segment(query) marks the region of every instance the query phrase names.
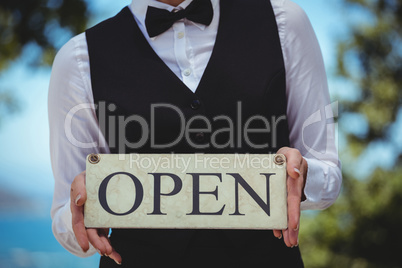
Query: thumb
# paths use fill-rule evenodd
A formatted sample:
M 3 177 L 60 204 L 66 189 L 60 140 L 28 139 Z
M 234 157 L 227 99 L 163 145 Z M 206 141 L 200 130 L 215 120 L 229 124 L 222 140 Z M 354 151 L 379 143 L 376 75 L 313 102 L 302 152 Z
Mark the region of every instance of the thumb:
M 85 203 L 87 198 L 85 182 L 85 171 L 76 176 L 71 186 L 71 198 L 73 202 L 74 202 L 76 206 L 83 206 Z

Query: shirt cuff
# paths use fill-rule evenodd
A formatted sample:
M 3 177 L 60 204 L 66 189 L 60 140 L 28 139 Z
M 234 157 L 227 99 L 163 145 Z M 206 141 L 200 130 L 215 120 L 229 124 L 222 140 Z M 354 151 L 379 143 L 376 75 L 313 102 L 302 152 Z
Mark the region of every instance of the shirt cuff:
M 306 158 L 305 159 L 308 165 L 308 168 L 304 193 L 307 199 L 301 202 L 301 210 L 320 210 L 325 209 L 331 205 L 335 201 L 336 197 L 333 200 L 328 196 L 324 199 L 323 192 L 324 194 L 327 187 L 328 175 L 328 164 L 316 159 Z M 335 195 L 333 194 L 329 194 L 330 196 Z M 337 166 L 333 168 L 338 168 Z
M 90 247 L 87 252 L 83 252 L 77 241 L 74 233 L 72 227 L 72 214 L 70 208 L 70 198 L 67 203 L 62 207 L 58 211 L 54 217 L 52 226 L 53 232 L 55 237 L 62 246 L 71 253 L 79 257 L 89 257 L 96 253 L 96 249 L 89 243 Z

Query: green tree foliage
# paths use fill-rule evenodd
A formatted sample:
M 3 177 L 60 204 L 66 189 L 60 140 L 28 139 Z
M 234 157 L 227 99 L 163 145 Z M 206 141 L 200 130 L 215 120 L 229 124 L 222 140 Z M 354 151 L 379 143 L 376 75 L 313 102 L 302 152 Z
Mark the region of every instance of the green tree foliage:
M 34 60 L 30 64 L 34 66 L 41 64 L 48 65 L 52 62 L 56 52 L 61 46 L 57 43 L 60 33 L 73 35 L 78 33 L 84 31 L 87 23 L 88 16 L 87 3 L 83 0 L 0 0 L 0 73 L 6 69 L 16 58 L 17 60 L 26 47 L 36 47 Z M 10 89 L 0 88 L 0 117 L 16 110 L 16 100 L 10 92 Z
M 374 140 L 383 139 L 387 139 L 389 127 L 395 122 L 397 113 L 402 103 L 402 48 L 402 1 L 398 0 L 345 0 L 350 5 L 356 5 L 362 9 L 369 17 L 368 22 L 361 25 L 356 23 L 352 30 L 351 39 L 338 45 L 338 69 L 339 75 L 350 79 L 356 83 L 360 90 L 360 100 L 352 102 L 343 102 L 346 112 L 358 113 L 364 116 L 368 123 L 369 128 L 366 137 L 356 137 L 352 135 L 349 136 L 351 142 L 363 144 L 363 146 Z M 349 66 L 353 60 L 357 60 L 358 64 L 357 68 L 353 69 Z
M 343 149 L 345 154 L 353 153 L 351 160 L 358 159 L 364 154 L 370 144 L 381 142 L 381 144 L 391 145 L 396 160 L 391 169 L 378 168 L 366 178 L 356 178 L 355 171 L 364 166 L 358 166 L 357 161 L 343 161 L 344 171 L 343 190 L 338 200 L 332 207 L 316 216 L 305 215 L 302 222 L 303 228 L 301 247 L 307 267 L 330 267 L 383 268 L 402 267 L 402 257 L 400 253 L 400 241 L 402 241 L 402 171 L 400 146 L 392 137 L 399 128 L 396 128 L 397 114 L 401 111 L 402 91 L 402 0 L 344 0 L 347 9 L 365 14 L 367 19 L 364 23 L 353 21 L 350 34 L 338 46 L 338 75 L 351 81 L 359 92 L 357 100 L 342 102 L 342 114 L 359 114 L 366 122 L 367 130 L 362 133 L 346 133 L 348 146 Z
M 10 62 L 18 57 L 21 53 L 23 48 L 28 44 L 37 44 L 43 51 L 42 56 L 48 56 L 44 59 L 44 63 L 50 63 L 49 59 L 53 58 L 55 52 L 58 48 L 53 36 L 57 31 L 62 29 L 74 34 L 84 31 L 87 21 L 87 4 L 82 0 L 24 0 L 1 0 L 0 5 L 0 70 L 4 69 Z

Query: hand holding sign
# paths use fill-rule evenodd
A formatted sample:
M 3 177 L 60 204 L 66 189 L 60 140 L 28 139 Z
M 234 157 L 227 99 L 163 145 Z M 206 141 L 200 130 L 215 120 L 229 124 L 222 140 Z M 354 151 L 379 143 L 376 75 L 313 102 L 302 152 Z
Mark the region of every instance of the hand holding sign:
M 246 206 L 252 205 L 254 211 L 258 211 L 263 217 L 258 216 L 264 223 L 267 216 L 270 220 L 284 218 L 284 224 L 272 223 L 273 229 L 285 229 L 283 230 L 274 230 L 275 237 L 284 237 L 285 244 L 290 247 L 298 245 L 298 231 L 300 215 L 300 205 L 305 178 L 307 171 L 307 164 L 301 155 L 299 151 L 289 148 L 283 148 L 277 152 L 283 154 L 287 160 L 286 165 L 278 164 L 271 169 L 255 170 L 255 168 L 244 168 L 245 173 L 239 169 L 237 174 L 233 168 L 223 169 L 221 173 L 186 173 L 179 176 L 172 174 L 175 172 L 163 173 L 147 172 L 143 170 L 143 174 L 137 177 L 128 173 L 117 180 L 121 182 L 128 181 L 130 187 L 118 188 L 126 190 L 131 187 L 135 194 L 134 199 L 127 202 L 137 210 L 140 205 L 144 194 L 150 193 L 147 183 L 154 186 L 154 196 L 148 199 L 153 200 L 153 206 L 131 213 L 113 212 L 118 208 L 111 203 L 111 208 L 108 203 L 114 199 L 106 200 L 102 207 L 98 201 L 106 197 L 106 190 L 109 186 L 113 188 L 117 178 L 115 173 L 105 175 L 99 174 L 91 184 L 96 181 L 96 187 L 90 186 L 91 192 L 91 207 L 88 211 L 91 215 L 88 219 L 96 221 L 101 213 L 106 213 L 108 217 L 112 216 L 120 219 L 113 224 L 119 224 L 123 222 L 120 217 L 125 216 L 142 214 L 147 218 L 152 215 L 152 225 L 155 221 L 156 213 L 162 217 L 172 216 L 177 219 L 176 223 L 184 223 L 185 219 L 196 218 L 197 225 L 199 222 L 198 216 L 217 214 L 221 215 L 224 210 L 227 218 L 231 218 L 228 222 L 233 225 L 223 225 L 219 227 L 244 228 L 269 229 L 270 224 L 256 225 L 257 221 L 245 220 L 246 225 L 239 225 L 246 214 L 250 214 Z M 88 205 L 87 197 L 85 171 L 75 178 L 71 186 L 71 205 L 73 229 L 78 242 L 83 250 L 88 251 L 90 242 L 101 255 L 106 255 L 121 264 L 121 257 L 112 247 L 108 239 L 108 227 L 112 227 L 111 222 L 101 220 L 105 225 L 86 225 L 90 227 L 100 227 L 86 229 L 84 223 L 84 205 Z M 161 211 L 161 197 L 165 202 L 186 192 L 184 189 L 190 189 L 192 202 L 188 202 L 191 206 L 181 213 L 174 213 L 168 211 L 169 205 Z M 120 162 L 112 161 L 113 155 L 104 155 L 106 165 L 106 170 L 111 172 L 109 165 L 120 172 L 128 168 L 126 161 Z M 237 156 L 225 156 L 217 159 L 233 158 L 219 164 L 236 163 Z M 213 206 L 209 207 L 204 204 L 198 203 L 200 199 L 209 199 Z M 135 228 L 142 224 L 142 221 L 130 219 L 126 222 L 136 223 L 131 227 Z M 258 163 L 271 163 L 271 160 L 264 162 L 265 156 L 254 157 L 250 158 L 262 161 Z M 114 203 L 118 205 L 125 200 L 120 193 Z M 169 188 L 160 189 L 162 180 L 171 184 Z M 263 182 L 264 187 L 257 187 L 252 180 Z M 172 202 L 180 205 L 178 212 L 182 209 L 183 202 Z M 243 164 L 246 156 L 241 156 L 238 160 Z M 279 173 L 283 173 L 283 188 L 280 183 L 282 175 L 278 177 Z M 185 175 L 190 184 L 186 186 L 184 181 Z M 288 193 L 287 200 L 288 214 L 286 207 L 286 187 Z M 223 218 L 219 217 L 218 224 L 224 223 Z M 244 207 L 245 199 L 249 200 L 249 204 Z M 201 206 L 201 213 L 194 213 L 194 207 L 198 212 Z M 201 188 L 209 185 L 207 191 Z M 239 207 L 239 202 L 243 202 L 243 207 Z M 99 209 L 94 211 L 94 203 Z M 93 163 L 91 169 L 99 164 Z M 237 216 L 237 221 L 230 220 Z M 203 228 L 210 226 L 208 222 Z M 215 160 L 215 155 L 209 160 Z M 213 172 L 219 172 L 214 167 Z M 113 177 L 114 182 L 109 183 Z M 163 218 L 162 223 L 167 224 Z M 227 188 L 224 183 L 229 183 Z M 106 212 L 112 210 L 112 214 Z M 195 225 L 190 224 L 187 228 Z M 286 171 L 288 175 L 286 181 Z M 229 192 L 224 190 L 229 188 Z M 206 156 L 202 156 L 204 160 Z M 229 198 L 225 200 L 225 196 Z M 123 208 L 123 212 L 127 211 Z
M 305 200 L 304 189 L 307 173 L 308 168 L 307 161 L 303 158 L 301 154 L 297 149 L 293 149 L 288 147 L 283 147 L 276 153 L 285 155 L 287 160 L 287 172 L 288 176 L 287 181 L 287 189 L 288 195 L 287 199 L 288 207 L 288 228 L 284 230 L 274 230 L 274 234 L 279 240 L 283 236 L 285 244 L 290 247 L 298 246 L 299 242 L 298 238 L 300 222 L 300 205 L 301 201 Z
M 78 242 L 80 246 L 84 252 L 88 251 L 89 247 L 89 243 L 91 243 L 101 256 L 105 255 L 108 256 L 112 259 L 118 264 L 121 264 L 122 259 L 120 255 L 113 249 L 110 242 L 108 238 L 109 229 L 107 228 L 98 229 L 90 228 L 86 229 L 84 223 L 84 205 L 86 201 L 87 197 L 85 183 L 85 177 L 86 173 L 85 171 L 76 176 L 72 184 L 71 183 L 70 200 L 71 200 L 70 207 L 72 215 L 72 225 L 74 233 Z

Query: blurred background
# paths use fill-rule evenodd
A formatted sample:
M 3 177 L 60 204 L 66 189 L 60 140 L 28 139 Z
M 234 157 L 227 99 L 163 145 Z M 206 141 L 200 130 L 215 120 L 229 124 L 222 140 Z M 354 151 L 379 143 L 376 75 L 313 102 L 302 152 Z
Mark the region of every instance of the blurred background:
M 306 267 L 402 267 L 401 243 L 402 239 L 402 26 L 402 0 L 293 0 L 306 11 L 315 30 L 321 46 L 328 76 L 331 99 L 338 104 L 338 144 L 344 178 L 342 193 L 336 203 L 326 211 L 305 211 L 302 216 L 300 245 Z M 49 156 L 47 111 L 47 93 L 52 61 L 57 50 L 73 36 L 115 14 L 131 1 L 91 0 L 1 0 L 0 5 L 0 231 L 0 268 L 26 267 L 31 268 L 62 267 L 98 267 L 98 256 L 83 259 L 73 256 L 62 248 L 54 238 L 51 229 L 50 209 L 52 198 L 53 180 Z

